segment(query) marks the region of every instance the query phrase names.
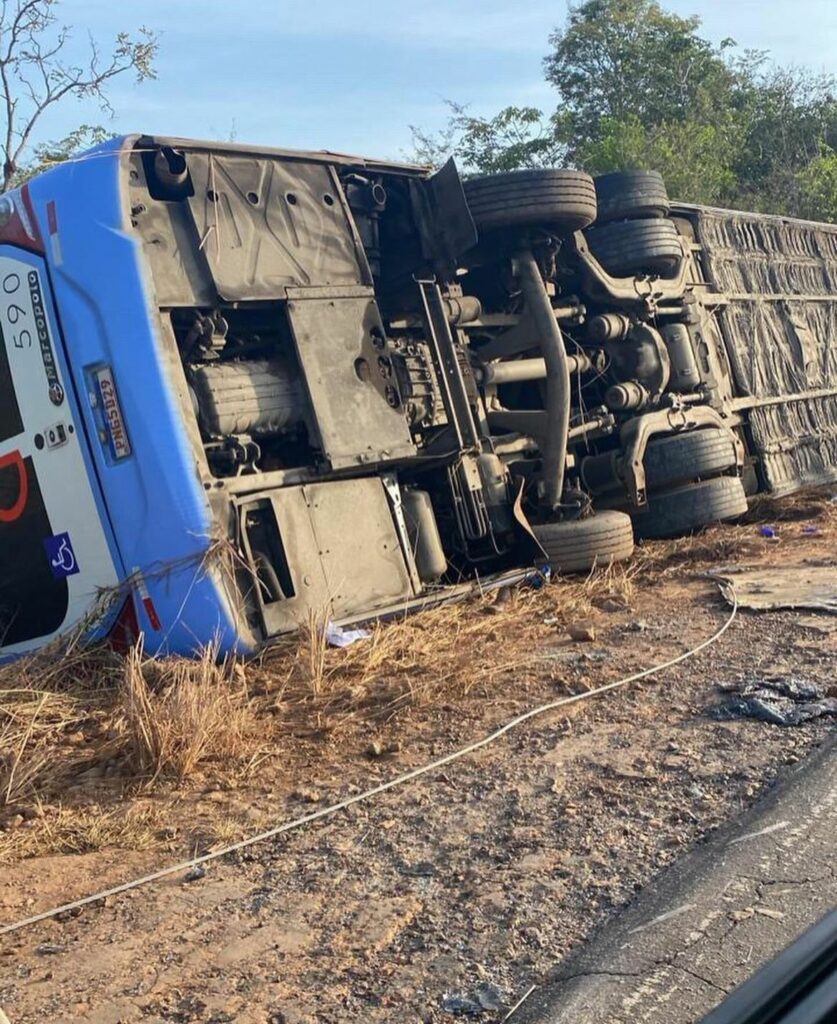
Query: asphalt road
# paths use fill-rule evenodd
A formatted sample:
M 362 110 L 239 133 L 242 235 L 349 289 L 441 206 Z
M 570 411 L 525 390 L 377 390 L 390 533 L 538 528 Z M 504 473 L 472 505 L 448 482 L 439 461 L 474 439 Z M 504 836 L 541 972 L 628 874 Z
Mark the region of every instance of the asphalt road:
M 559 966 L 548 983 L 534 991 L 508 1021 L 519 1024 L 693 1024 L 764 964 L 837 905 L 837 740 L 833 740 L 797 766 L 754 808 L 713 835 L 709 841 L 673 865 L 655 885 Z

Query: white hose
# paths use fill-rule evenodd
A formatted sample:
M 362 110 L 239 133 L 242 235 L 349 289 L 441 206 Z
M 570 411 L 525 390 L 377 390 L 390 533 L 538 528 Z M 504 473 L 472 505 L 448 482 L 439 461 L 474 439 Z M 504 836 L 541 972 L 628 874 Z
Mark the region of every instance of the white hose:
M 694 656 L 718 640 L 730 627 L 737 613 L 738 606 L 733 591 L 733 607 L 723 625 L 710 637 L 695 647 L 663 663 L 577 695 L 565 697 L 539 706 L 517 716 L 487 736 L 447 755 L 332 805 L 325 807 L 223 848 L 170 866 L 144 876 L 0 927 L 0 935 L 7 934 L 36 923 L 148 884 L 177 873 L 183 872 L 327 817 L 416 779 L 488 746 L 524 722 L 560 708 L 595 697 L 668 669 Z

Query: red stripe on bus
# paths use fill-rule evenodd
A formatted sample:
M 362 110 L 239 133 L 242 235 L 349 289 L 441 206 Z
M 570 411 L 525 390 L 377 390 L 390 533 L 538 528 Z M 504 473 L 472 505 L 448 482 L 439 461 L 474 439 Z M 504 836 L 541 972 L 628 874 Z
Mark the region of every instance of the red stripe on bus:
M 24 461 L 19 451 L 17 450 L 0 457 L 0 469 L 13 465 L 17 468 L 19 480 L 19 492 L 17 500 L 10 508 L 4 509 L 0 508 L 0 522 L 9 523 L 16 521 L 23 514 L 28 500 L 29 490 L 28 475 Z

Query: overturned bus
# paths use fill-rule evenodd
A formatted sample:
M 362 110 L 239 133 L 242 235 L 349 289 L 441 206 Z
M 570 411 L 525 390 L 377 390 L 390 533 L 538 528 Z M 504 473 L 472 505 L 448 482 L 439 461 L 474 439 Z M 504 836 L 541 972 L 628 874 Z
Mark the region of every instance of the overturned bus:
M 548 561 L 555 572 L 583 571 L 631 556 L 635 537 L 665 537 L 740 515 L 756 490 L 780 493 L 837 478 L 837 229 L 829 225 L 673 204 L 658 173 L 629 171 L 597 178 L 569 170 L 531 170 L 461 180 L 452 162 L 438 171 L 352 157 L 134 136 L 118 138 L 0 198 L 0 655 L 18 655 L 74 629 L 122 640 L 143 634 L 148 651 L 190 653 L 210 642 L 244 653 L 320 614 L 342 624 L 405 610 Z

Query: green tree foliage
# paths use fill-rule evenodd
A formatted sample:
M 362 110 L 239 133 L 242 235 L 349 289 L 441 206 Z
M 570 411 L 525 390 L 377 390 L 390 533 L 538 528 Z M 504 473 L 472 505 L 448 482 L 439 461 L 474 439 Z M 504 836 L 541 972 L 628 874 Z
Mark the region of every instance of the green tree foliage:
M 453 103 L 448 126 L 436 135 L 414 132 L 421 157 L 434 163 L 453 151 L 467 171 L 482 173 L 528 166 L 567 164 L 598 173 L 621 168 L 653 168 L 664 174 L 671 193 L 683 200 L 832 219 L 837 201 L 833 171 L 837 144 L 837 84 L 831 75 L 775 66 L 765 52 L 739 49 L 731 38 L 716 45 L 701 36 L 698 17 L 683 18 L 666 11 L 656 0 L 584 0 L 570 7 L 566 23 L 549 37 L 550 51 L 544 62 L 545 78 L 556 90 L 557 108 L 551 116 L 533 108 L 508 107 L 492 117 L 479 117 Z
M 424 132 L 415 126 L 411 126 L 414 150 L 412 155 L 418 162 L 439 166 L 455 151 L 458 159 L 467 167 L 481 173 L 495 173 L 523 167 L 553 167 L 566 159 L 566 148 L 556 135 L 552 122 L 536 107 L 506 107 L 491 119 L 472 116 L 465 106 L 449 101 L 450 117 L 447 126 L 436 134 Z
M 809 162 L 797 175 L 795 184 L 798 191 L 798 206 L 797 211 L 802 217 L 837 222 L 837 152 L 826 148 L 822 153 Z

